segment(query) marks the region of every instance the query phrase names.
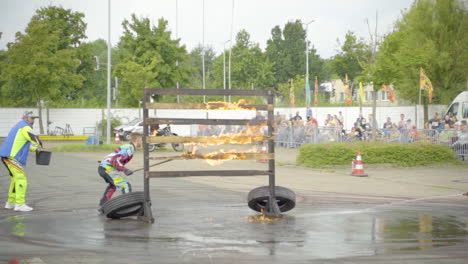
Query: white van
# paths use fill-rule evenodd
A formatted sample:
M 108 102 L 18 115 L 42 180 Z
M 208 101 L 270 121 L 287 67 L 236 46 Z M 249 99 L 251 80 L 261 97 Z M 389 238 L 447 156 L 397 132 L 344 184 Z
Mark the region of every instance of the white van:
M 466 120 L 468 123 L 468 91 L 464 91 L 459 94 L 453 101 L 449 107 L 446 113 L 447 114 L 454 116 L 456 116 L 457 120 L 461 121 L 462 120 Z

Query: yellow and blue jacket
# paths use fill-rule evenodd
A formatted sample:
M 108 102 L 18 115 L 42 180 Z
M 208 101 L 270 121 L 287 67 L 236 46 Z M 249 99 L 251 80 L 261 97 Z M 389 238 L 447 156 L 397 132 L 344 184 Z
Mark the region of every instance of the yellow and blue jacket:
M 29 151 L 35 151 L 39 145 L 39 143 L 36 138 L 31 132 L 32 128 L 30 124 L 26 120 L 21 120 L 12 128 L 0 149 L 0 157 L 7 158 L 11 158 L 26 166 L 27 158 Z

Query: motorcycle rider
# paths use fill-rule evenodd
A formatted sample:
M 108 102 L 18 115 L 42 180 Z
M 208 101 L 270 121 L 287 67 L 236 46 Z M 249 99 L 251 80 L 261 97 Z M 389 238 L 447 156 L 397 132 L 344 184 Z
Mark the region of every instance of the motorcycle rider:
M 132 159 L 135 152 L 137 148 L 141 147 L 141 135 L 137 133 L 132 133 L 130 136 L 130 143 L 122 145 L 113 152 L 106 156 L 100 164 L 98 168 L 98 173 L 108 184 L 102 197 L 100 201 L 100 206 L 102 206 L 106 201 L 110 200 L 112 196 L 117 188 L 121 189 L 123 193 L 127 193 L 131 192 L 131 186 L 127 179 L 120 174 L 124 173 L 127 177 L 133 174 L 133 171 L 124 166 Z

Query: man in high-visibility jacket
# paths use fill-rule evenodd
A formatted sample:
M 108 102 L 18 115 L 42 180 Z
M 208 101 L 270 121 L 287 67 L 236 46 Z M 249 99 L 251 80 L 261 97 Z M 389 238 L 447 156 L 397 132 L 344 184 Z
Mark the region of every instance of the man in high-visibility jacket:
M 11 177 L 8 200 L 5 205 L 5 209 L 13 209 L 16 211 L 30 211 L 34 209 L 26 204 L 26 195 L 28 184 L 24 168 L 26 166 L 28 154 L 29 151 L 36 151 L 40 144 L 40 143 L 36 136 L 31 131 L 35 119 L 39 116 L 35 116 L 32 111 L 26 111 L 23 116 L 23 119 L 16 124 L 10 131 L 8 135 L 0 149 L 0 158 L 8 170 Z

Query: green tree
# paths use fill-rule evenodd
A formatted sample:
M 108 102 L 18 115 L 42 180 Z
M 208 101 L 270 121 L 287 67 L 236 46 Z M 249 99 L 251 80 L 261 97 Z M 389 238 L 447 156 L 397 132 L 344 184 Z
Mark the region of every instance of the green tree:
M 434 97 L 433 102 L 440 103 L 449 103 L 458 93 L 466 88 L 468 64 L 468 25 L 467 6 L 465 2 L 454 0 L 417 0 L 396 24 L 396 30 L 388 35 L 380 47 L 376 60 L 375 68 L 367 70 L 376 84 L 388 83 L 394 84 L 399 96 L 414 101 L 418 99 L 419 85 L 419 68 L 423 68 L 430 78 L 434 88 Z
M 116 54 L 119 64 L 114 67 L 114 74 L 119 77 L 120 81 L 119 86 L 119 100 L 123 105 L 130 106 L 138 106 L 141 99 L 144 86 L 156 88 L 176 88 L 176 82 L 184 82 L 189 78 L 189 73 L 187 65 L 184 61 L 188 58 L 185 46 L 180 46 L 180 40 L 175 40 L 171 39 L 171 32 L 167 30 L 167 21 L 159 18 L 157 26 L 151 25 L 149 18 L 138 18 L 133 14 L 130 21 L 124 20 L 122 24 L 124 29 L 124 33 L 120 40 Z M 174 96 L 167 100 L 175 100 Z M 165 100 L 162 98 L 154 98 L 157 100 Z
M 307 43 L 309 46 L 309 76 L 310 86 L 313 94 L 315 75 L 320 81 L 327 80 L 331 75 L 329 64 L 318 55 L 316 49 L 311 44 L 306 42 L 306 32 L 301 21 L 298 20 L 286 23 L 283 30 L 279 26 L 275 26 L 271 31 L 271 38 L 267 41 L 266 54 L 273 64 L 274 75 L 275 79 L 275 86 L 279 96 L 289 98 L 289 93 L 286 88 L 290 87 L 289 79 L 295 80 L 294 85 L 296 91 L 303 95 L 296 97 L 296 105 L 300 105 L 305 102 L 305 91 L 306 61 L 306 55 L 305 51 Z
M 354 33 L 349 30 L 345 36 L 345 42 L 341 45 L 341 49 L 338 54 L 333 57 L 331 65 L 333 72 L 337 74 L 344 79 L 346 73 L 351 81 L 352 80 L 361 75 L 364 69 L 366 64 L 368 64 L 371 57 L 371 51 L 369 45 L 361 38 L 356 37 Z
M 81 62 L 77 72 L 84 76 L 85 80 L 82 87 L 73 94 L 76 106 L 85 107 L 102 107 L 106 104 L 107 92 L 107 42 L 101 39 L 100 39 L 87 43 L 82 43 L 78 48 L 78 56 Z M 113 63 L 117 64 L 114 59 Z
M 84 36 L 86 24 L 79 22 L 84 15 L 60 8 L 54 7 L 40 8 L 33 17 L 25 30 L 25 34 L 18 32 L 14 42 L 8 44 L 8 50 L 4 61 L 2 78 L 4 82 L 2 89 L 2 94 L 9 94 L 9 106 L 38 106 L 40 117 L 42 114 L 41 108 L 43 102 L 48 102 L 48 105 L 60 105 L 69 100 L 71 94 L 83 84 L 84 77 L 77 73 L 80 63 L 75 46 L 79 44 L 80 38 Z M 44 132 L 41 117 L 40 122 L 40 133 Z M 68 28 L 68 24 L 76 26 Z M 69 24 L 67 19 L 73 20 Z
M 289 22 L 285 25 L 283 30 L 278 26 L 274 27 L 271 32 L 272 36 L 267 42 L 266 53 L 270 61 L 274 63 L 274 67 L 275 79 L 277 83 L 287 83 L 290 78 L 293 78 L 297 75 L 306 73 L 306 56 L 305 52 L 306 44 L 306 33 L 300 20 L 297 20 L 293 22 Z
M 203 73 L 203 68 L 202 55 L 204 50 L 205 54 L 204 58 L 205 62 L 205 80 L 207 88 L 215 88 L 214 84 L 213 67 L 216 56 L 215 52 L 212 47 L 207 47 L 204 49 L 200 44 L 189 53 L 189 58 L 187 61 L 188 67 L 190 67 L 191 76 L 187 84 L 188 88 L 196 88 L 200 89 L 204 86 L 202 85 Z
M 85 14 L 78 12 L 73 12 L 69 9 L 65 9 L 61 7 L 49 6 L 38 9 L 35 16 L 33 16 L 31 23 L 35 22 L 39 22 L 44 21 L 48 26 L 49 32 L 55 32 L 59 35 L 58 45 L 58 49 L 64 49 L 72 47 L 78 47 L 83 39 L 87 39 L 85 32 L 87 25 L 83 20 Z
M 244 30 L 240 30 L 236 36 L 236 42 L 232 49 L 231 67 L 232 89 L 252 89 L 252 85 L 254 89 L 260 89 L 271 88 L 274 82 L 273 69 L 272 70 L 273 65 L 259 47 L 258 43 L 254 43 L 250 40 L 250 36 L 248 32 Z M 223 87 L 223 56 L 222 54 L 214 61 L 215 87 Z M 229 56 L 226 53 L 226 62 Z
M 7 94 L 2 94 L 2 90 L 1 87 L 4 85 L 5 81 L 5 80 L 0 77 L 0 107 L 8 104 L 8 98 Z M 0 50 L 0 76 L 2 76 L 5 65 L 6 55 L 6 51 L 4 50 Z
M 322 59 L 317 53 L 317 50 L 313 47 L 311 47 L 309 53 L 309 73 L 311 85 L 314 81 L 315 76 L 317 76 L 320 81 L 330 80 L 329 79 L 331 76 L 331 71 L 330 67 L 326 64 L 326 60 Z

